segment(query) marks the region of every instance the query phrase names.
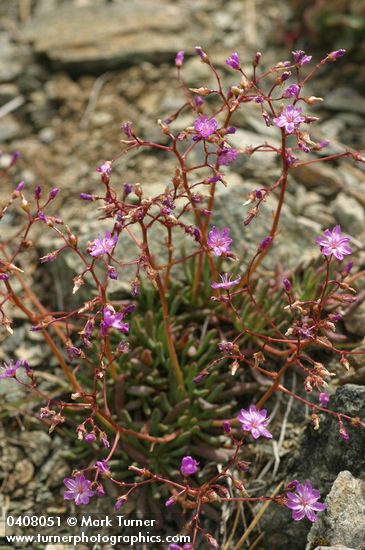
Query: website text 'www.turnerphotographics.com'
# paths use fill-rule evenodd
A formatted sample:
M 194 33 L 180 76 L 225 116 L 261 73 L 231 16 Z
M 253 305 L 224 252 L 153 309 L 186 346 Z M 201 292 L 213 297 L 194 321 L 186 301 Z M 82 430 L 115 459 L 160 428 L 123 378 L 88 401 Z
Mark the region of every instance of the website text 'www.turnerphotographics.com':
M 163 547 L 170 544 L 183 545 L 190 542 L 190 535 L 176 534 L 167 535 L 157 519 L 146 518 L 142 519 L 121 515 L 108 515 L 92 514 L 65 516 L 55 515 L 7 515 L 2 517 L 0 523 L 0 534 L 8 544 L 29 546 L 41 544 L 68 544 L 74 546 L 81 544 L 107 544 L 114 546 L 138 547 L 142 545 L 146 548 Z

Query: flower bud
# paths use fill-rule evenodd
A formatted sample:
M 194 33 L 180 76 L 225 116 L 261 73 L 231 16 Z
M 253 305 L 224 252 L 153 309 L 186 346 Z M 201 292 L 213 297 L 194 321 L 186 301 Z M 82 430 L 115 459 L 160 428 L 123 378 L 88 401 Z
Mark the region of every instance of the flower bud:
M 255 56 L 254 54 L 253 62 L 252 62 L 254 67 L 257 67 L 260 63 L 262 57 L 262 53 L 260 52 L 256 52 Z
M 304 98 L 303 98 L 306 103 L 310 105 L 312 105 L 319 102 L 323 102 L 323 98 L 321 97 L 312 96 L 308 96 Z
M 202 61 L 202 62 L 210 64 L 209 63 L 209 59 L 208 55 L 204 52 L 200 46 L 198 46 L 194 48 L 197 54 L 198 54 Z
M 20 152 L 16 150 L 12 154 L 10 163 L 8 168 L 10 168 L 15 165 L 17 161 L 20 156 Z
M 184 57 L 184 52 L 185 51 L 181 50 L 177 52 L 175 59 L 175 65 L 178 69 L 179 68 L 183 65 Z
M 320 425 L 319 416 L 316 414 L 312 414 L 311 416 L 311 420 L 314 430 L 317 431 L 319 429 Z
M 189 88 L 189 90 L 201 96 L 206 96 L 212 93 L 212 90 L 206 87 L 202 87 L 198 88 Z
M 16 188 L 16 191 L 20 192 L 24 189 L 25 185 L 25 183 L 26 182 L 22 181 L 20 182 L 19 182 Z
M 291 282 L 290 283 L 289 279 L 284 279 L 283 281 L 283 285 L 286 292 L 289 293 L 291 291 L 292 287 Z
M 272 236 L 268 236 L 263 239 L 264 240 L 260 243 L 259 247 L 259 251 L 262 252 L 268 248 L 271 243 L 273 239 Z
M 75 248 L 76 248 L 78 240 L 76 236 L 74 234 L 70 234 L 69 239 L 70 244 Z
M 127 501 L 128 500 L 126 496 L 122 496 L 120 497 L 119 497 L 114 506 L 114 508 L 117 512 Z
M 345 55 L 346 51 L 345 49 L 341 49 L 331 52 L 327 57 L 327 59 L 331 61 L 336 61 L 336 60 L 344 55 Z
M 21 207 L 25 212 L 29 212 L 30 211 L 30 207 L 28 201 L 25 199 L 23 199 L 22 202 Z

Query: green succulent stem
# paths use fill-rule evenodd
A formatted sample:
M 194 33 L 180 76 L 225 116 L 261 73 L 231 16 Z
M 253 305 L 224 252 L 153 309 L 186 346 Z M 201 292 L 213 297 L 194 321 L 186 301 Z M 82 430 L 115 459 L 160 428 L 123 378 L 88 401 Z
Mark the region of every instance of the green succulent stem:
M 184 396 L 186 395 L 186 391 L 183 374 L 179 362 L 174 345 L 170 322 L 168 304 L 165 293 L 165 288 L 161 280 L 161 278 L 155 266 L 149 247 L 146 226 L 142 223 L 140 223 L 143 235 L 143 243 L 144 251 L 153 270 L 155 270 L 155 275 L 154 280 L 156 284 L 158 291 L 162 309 L 164 327 L 168 350 L 174 374 L 178 385 Z
M 164 326 L 169 354 L 177 383 L 184 395 L 186 395 L 186 391 L 183 374 L 181 370 L 175 348 L 173 341 L 172 334 L 169 317 L 169 313 L 168 306 L 160 276 L 157 274 L 156 280 L 162 308 Z

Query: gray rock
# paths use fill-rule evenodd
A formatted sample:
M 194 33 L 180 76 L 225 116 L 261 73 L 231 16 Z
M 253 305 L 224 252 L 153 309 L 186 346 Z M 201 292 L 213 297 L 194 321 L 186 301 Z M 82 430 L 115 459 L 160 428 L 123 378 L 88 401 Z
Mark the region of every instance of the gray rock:
M 55 139 L 56 135 L 56 133 L 54 129 L 50 127 L 47 127 L 42 129 L 39 133 L 39 138 L 43 143 L 48 144 L 52 143 Z
M 0 82 L 9 82 L 13 80 L 20 75 L 23 69 L 23 64 L 21 56 L 19 54 L 19 48 L 14 44 L 10 42 L 8 35 L 4 33 L 5 34 L 0 34 Z
M 21 127 L 13 115 L 8 114 L 1 119 L 0 132 L 0 142 L 7 141 L 19 137 L 21 134 Z
M 20 440 L 23 446 L 27 453 L 28 458 L 30 459 L 35 466 L 40 466 L 50 451 L 52 441 L 50 436 L 43 431 L 37 430 L 38 431 L 21 432 L 20 436 Z
M 365 222 L 365 213 L 364 209 L 355 198 L 345 193 L 342 192 L 337 195 L 336 199 L 332 202 L 331 207 L 332 212 L 341 225 L 344 230 L 355 236 L 359 234 L 364 230 Z
M 344 191 L 352 196 L 364 207 L 365 205 L 365 175 L 361 165 L 355 165 L 348 162 L 344 162 L 338 167 L 338 171 L 343 183 Z
M 365 114 L 365 98 L 355 90 L 353 88 L 343 87 L 335 87 L 333 91 L 326 96 L 325 107 L 328 109 L 336 111 L 341 111 L 354 112 L 358 113 Z
M 350 314 L 345 317 L 345 326 L 348 331 L 354 334 L 361 336 L 365 336 L 365 303 L 363 300 Z
M 268 137 L 259 133 L 246 130 L 238 129 L 235 134 L 231 135 L 228 140 L 234 147 L 241 149 L 245 149 L 248 147 L 255 147 L 263 144 L 266 142 L 270 145 L 276 147 L 280 147 L 280 141 L 277 134 L 273 136 Z M 256 154 L 256 163 L 259 157 L 260 161 L 265 161 L 264 157 L 278 158 L 276 153 L 263 153 L 262 155 Z
M 14 472 L 15 481 L 18 486 L 26 486 L 33 478 L 34 472 L 34 468 L 33 463 L 26 459 L 23 459 L 16 464 Z
M 350 436 L 350 443 L 346 443 L 339 438 L 337 419 L 331 415 L 322 415 L 320 419 L 320 429 L 315 432 L 310 424 L 303 435 L 297 453 L 282 460 L 282 476 L 286 482 L 295 479 L 304 482 L 308 479 L 312 480 L 313 487 L 320 490 L 321 500 L 328 494 L 334 481 L 340 472 L 347 470 L 353 475 L 365 481 L 365 450 L 364 431 L 359 428 L 349 426 L 349 422 L 344 425 Z M 310 527 L 310 521 L 295 522 L 291 520 L 288 509 L 275 507 L 267 511 L 260 523 L 266 534 L 265 541 L 267 548 L 280 548 L 300 550 L 305 549 L 308 534 Z M 341 412 L 353 418 L 358 417 L 365 419 L 365 387 L 349 384 L 338 389 L 331 398 L 330 405 L 332 410 Z M 317 545 L 322 543 L 318 540 Z
M 340 544 L 342 548 L 346 545 L 357 550 L 363 550 L 365 547 L 365 482 L 359 479 L 353 477 L 349 471 L 344 471 L 339 473 L 326 500 L 327 508 L 325 513 L 318 515 L 317 521 L 312 527 L 308 537 L 308 542 L 306 550 L 313 550 L 317 545 L 319 540 L 327 540 L 328 544 L 335 545 Z
M 0 84 L 0 100 L 1 104 L 7 103 L 7 102 L 11 100 L 15 97 L 19 95 L 19 91 L 17 86 L 15 84 L 11 83 L 6 83 L 4 84 Z
M 319 193 L 326 196 L 334 195 L 342 189 L 343 185 L 341 177 L 337 170 L 332 165 L 321 163 L 314 163 L 306 166 L 301 166 L 292 170 L 293 177 L 309 189 L 314 189 Z
M 182 74 L 184 81 L 188 87 L 197 87 L 206 86 L 211 88 L 215 88 L 216 82 L 212 73 L 208 66 L 200 61 L 199 57 L 195 56 L 191 58 L 192 59 L 187 58 L 183 65 Z M 180 105 L 181 107 L 181 100 Z
M 248 226 L 243 226 L 243 221 L 246 217 L 251 206 L 242 206 L 250 192 L 259 187 L 256 182 L 245 181 L 237 174 L 229 173 L 225 176 L 228 183 L 227 188 L 219 185 L 217 195 L 215 213 L 212 223 L 220 227 L 230 226 L 233 240 L 232 250 L 242 257 L 245 252 L 249 258 L 255 254 L 258 244 L 268 235 L 271 228 L 273 217 L 277 204 L 277 199 L 272 195 L 262 204 L 258 218 L 253 220 Z M 272 270 L 279 261 L 287 269 L 296 267 L 299 262 L 306 262 L 318 255 L 315 239 L 319 229 L 319 225 L 303 216 L 295 216 L 288 206 L 284 203 L 278 232 L 273 247 L 272 253 L 268 252 L 262 264 L 267 268 Z M 290 255 L 288 255 L 288 243 L 290 243 Z
M 286 197 L 286 202 L 290 207 L 293 214 L 297 216 L 303 216 L 318 223 L 322 227 L 334 226 L 335 220 L 328 205 L 324 203 L 323 198 L 317 193 L 309 191 L 303 186 L 296 182 L 292 182 L 292 178 L 289 178 L 288 193 Z
M 80 87 L 66 74 L 59 74 L 47 82 L 45 88 L 47 97 L 51 99 L 60 102 L 65 102 L 79 97 L 81 93 Z
M 178 49 L 192 49 L 191 42 L 198 32 L 200 38 L 205 45 L 211 41 L 211 31 L 201 25 L 193 29 L 191 16 L 181 3 L 166 3 L 161 0 L 152 0 L 148 2 L 137 0 L 120 4 L 73 6 L 62 6 L 52 11 L 44 12 L 32 18 L 24 27 L 24 38 L 32 42 L 36 54 L 44 55 L 58 68 L 88 72 L 93 71 L 97 72 L 123 65 L 130 65 L 146 60 L 159 63 L 164 60 L 172 60 Z

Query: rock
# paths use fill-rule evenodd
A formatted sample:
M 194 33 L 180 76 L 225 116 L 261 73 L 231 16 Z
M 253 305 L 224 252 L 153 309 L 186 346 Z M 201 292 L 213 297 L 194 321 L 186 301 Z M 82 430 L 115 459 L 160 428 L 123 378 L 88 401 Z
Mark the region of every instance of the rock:
M 335 111 L 344 111 L 365 114 L 365 99 L 362 95 L 352 88 L 344 87 L 335 87 L 333 91 L 326 95 L 325 108 Z
M 352 427 L 345 421 L 345 427 L 350 437 L 350 443 L 343 442 L 339 436 L 337 419 L 331 415 L 321 415 L 320 422 L 320 429 L 316 432 L 309 424 L 303 435 L 298 449 L 295 454 L 282 459 L 282 476 L 286 482 L 295 479 L 304 482 L 308 479 L 312 480 L 313 487 L 320 491 L 322 501 L 325 496 L 331 489 L 333 483 L 340 472 L 347 470 L 353 475 L 365 481 L 365 447 L 363 429 Z M 310 526 L 308 521 L 293 522 L 289 518 L 288 509 L 276 507 L 267 511 L 260 522 L 262 529 L 266 532 L 265 541 L 267 548 L 292 548 L 296 550 L 304 550 Z M 352 417 L 365 418 L 365 387 L 349 384 L 335 390 L 335 394 L 331 397 L 330 408 Z M 269 488 L 266 492 L 271 493 Z
M 191 14 L 181 3 L 166 3 L 161 0 L 152 0 L 147 3 L 141 0 L 119 4 L 113 4 L 77 6 L 61 6 L 54 10 L 41 13 L 29 20 L 23 31 L 25 39 L 32 42 L 36 54 L 46 56 L 55 67 L 78 72 L 98 72 L 124 65 L 132 65 L 146 60 L 156 63 L 166 60 L 172 61 L 178 49 L 192 49 L 193 38 L 198 34 L 205 46 L 211 41 L 212 32 L 197 22 L 197 26 L 192 25 Z
M 363 300 L 350 314 L 346 316 L 344 321 L 346 329 L 353 334 L 361 336 L 365 336 L 365 303 Z
M 7 34 L 1 32 L 0 37 L 0 82 L 9 82 L 13 80 L 20 75 L 23 69 L 23 61 L 19 49 L 16 45 L 11 42 Z
M 308 537 L 308 542 L 306 550 L 313 550 L 317 545 L 319 540 L 325 540 L 332 546 L 340 544 L 342 548 L 346 546 L 359 550 L 365 548 L 365 517 L 364 513 L 365 505 L 365 482 L 352 476 L 349 471 L 344 471 L 339 473 L 326 500 L 327 508 L 325 513 L 318 515 L 317 521 L 312 527 Z
M 0 84 L 0 101 L 2 104 L 7 102 L 11 100 L 15 97 L 19 95 L 19 91 L 18 87 L 14 84 L 10 83 L 5 83 L 7 84 Z
M 335 225 L 335 220 L 328 205 L 324 203 L 323 198 L 317 193 L 309 191 L 303 186 L 296 182 L 292 182 L 290 177 L 288 188 L 288 193 L 286 197 L 286 203 L 290 206 L 292 213 L 296 216 L 303 216 L 318 223 L 322 227 L 327 227 Z
M 331 165 L 323 163 L 314 163 L 306 166 L 301 166 L 292 170 L 291 172 L 294 178 L 309 189 L 313 189 L 320 194 L 327 196 L 335 195 L 339 191 L 341 190 L 343 186 L 341 177 L 336 169 Z
M 44 431 L 36 430 L 37 431 L 23 432 L 20 435 L 20 440 L 23 446 L 26 451 L 29 458 L 35 466 L 40 466 L 43 462 L 46 456 L 49 454 L 52 441 L 51 437 L 46 433 Z
M 14 116 L 9 114 L 1 118 L 0 133 L 0 142 L 7 141 L 11 140 L 20 136 L 22 130 L 20 125 L 17 121 Z
M 230 135 L 228 140 L 230 144 L 237 148 L 241 149 L 245 149 L 248 147 L 255 147 L 263 144 L 266 142 L 270 145 L 276 147 L 280 147 L 280 142 L 278 138 L 278 135 L 269 137 L 265 135 L 259 134 L 248 130 L 238 129 L 235 134 Z M 277 154 L 275 152 L 271 153 L 260 154 L 258 152 L 255 157 L 256 161 L 259 157 L 261 163 L 262 157 L 272 157 L 277 158 Z
M 63 443 L 59 438 L 56 438 L 53 445 L 54 446 L 58 445 L 59 448 L 55 450 L 47 461 L 47 462 L 43 464 L 38 476 L 40 482 L 42 482 L 46 487 L 51 489 L 56 488 L 62 485 L 63 479 L 69 474 L 70 468 L 65 459 L 63 458 L 62 453 L 64 452 Z
M 17 485 L 24 486 L 28 484 L 33 478 L 34 472 L 34 467 L 32 463 L 27 459 L 23 459 L 17 463 L 15 467 L 14 474 L 15 481 Z
M 191 58 L 186 58 L 183 66 L 182 73 L 183 79 L 185 83 L 188 87 L 198 87 L 205 86 L 215 88 L 216 82 L 212 73 L 208 66 L 200 61 L 200 59 L 196 55 Z M 181 107 L 181 100 L 180 105 Z
M 80 87 L 66 74 L 58 74 L 51 80 L 47 82 L 46 87 L 46 92 L 48 97 L 53 100 L 61 102 L 69 101 L 79 97 L 81 93 Z
M 38 133 L 39 138 L 43 143 L 48 144 L 52 143 L 55 139 L 56 135 L 56 133 L 54 129 L 50 127 L 47 127 L 40 130 L 39 135 Z
M 94 113 L 91 119 L 92 125 L 95 127 L 100 127 L 111 124 L 113 120 L 113 115 L 109 113 L 103 111 L 99 111 Z
M 321 132 L 329 139 L 340 139 L 340 137 L 343 133 L 346 127 L 346 124 L 344 120 L 338 117 L 332 117 L 321 124 Z
M 295 478 L 302 479 L 311 478 L 314 486 L 325 492 L 329 490 L 332 483 L 340 471 L 349 470 L 353 475 L 365 480 L 365 460 L 363 431 L 359 428 L 349 426 L 349 422 L 345 422 L 345 427 L 351 437 L 348 445 L 339 438 L 337 419 L 331 415 L 321 415 L 320 430 L 315 431 L 309 425 L 304 435 L 298 453 L 290 462 L 288 469 Z M 346 414 L 352 418 L 356 417 L 365 418 L 365 387 L 349 384 L 337 389 L 330 402 L 330 409 Z
M 331 210 L 335 217 L 340 223 L 344 231 L 346 231 L 355 236 L 359 235 L 364 230 L 365 222 L 365 214 L 364 209 L 355 198 L 345 193 L 340 192 L 331 204 Z
M 249 211 L 250 205 L 246 206 L 242 205 L 252 191 L 258 187 L 257 182 L 245 181 L 237 174 L 229 172 L 225 177 L 228 183 L 227 189 L 222 185 L 218 186 L 215 213 L 212 224 L 216 223 L 220 227 L 231 227 L 231 234 L 233 241 L 232 250 L 241 256 L 245 251 L 250 258 L 254 255 L 260 242 L 268 235 L 271 228 L 273 217 L 277 204 L 277 198 L 272 195 L 262 205 L 258 219 L 252 221 L 248 226 L 244 227 L 243 222 Z M 267 269 L 273 269 L 280 261 L 285 269 L 295 268 L 301 262 L 305 262 L 317 256 L 318 252 L 315 242 L 315 238 L 320 228 L 318 224 L 301 216 L 297 216 L 293 214 L 287 204 L 284 203 L 278 232 L 273 247 L 273 251 L 265 256 L 263 264 Z M 290 255 L 288 255 L 288 243 L 290 243 Z
M 363 169 L 361 169 L 361 165 L 355 165 L 348 162 L 344 162 L 338 166 L 338 170 L 344 186 L 344 191 L 352 196 L 364 207 L 365 205 L 365 175 Z

